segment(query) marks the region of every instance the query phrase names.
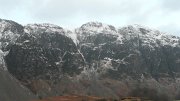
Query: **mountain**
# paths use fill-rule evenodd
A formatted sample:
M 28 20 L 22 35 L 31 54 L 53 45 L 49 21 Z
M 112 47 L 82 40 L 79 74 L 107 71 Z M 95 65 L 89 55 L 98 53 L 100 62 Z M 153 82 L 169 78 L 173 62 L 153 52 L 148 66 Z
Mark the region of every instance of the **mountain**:
M 173 78 L 178 77 L 180 64 L 179 65 L 180 50 L 179 52 L 180 46 L 180 38 L 175 36 L 167 35 L 156 30 L 152 30 L 138 25 L 124 27 L 119 29 L 115 29 L 114 27 L 106 25 L 106 26 L 101 23 L 88 23 L 77 29 L 77 33 L 80 41 L 79 45 L 82 53 L 86 59 L 87 63 L 92 64 L 94 63 L 98 65 L 98 69 L 109 70 L 115 75 L 117 75 L 112 78 L 116 78 L 120 79 L 123 73 L 128 74 L 126 75 L 139 78 L 143 75 L 148 75 L 158 80 L 158 78 L 164 75 L 169 76 Z M 105 67 L 108 68 L 109 69 L 105 69 Z
M 89 22 L 84 24 L 80 27 L 72 31 L 64 29 L 56 25 L 44 23 L 45 24 L 30 24 L 23 26 L 12 21 L 6 20 L 0 20 L 1 41 L 1 49 L 3 56 L 2 61 L 4 61 L 3 70 L 8 72 L 21 82 L 21 84 L 25 86 L 35 94 L 41 98 L 43 97 L 78 94 L 79 95 L 86 95 L 106 97 L 112 97 L 116 98 L 128 96 L 136 96 L 147 97 L 157 99 L 168 97 L 166 100 L 178 97 L 180 89 L 180 76 L 180 37 L 176 36 L 168 35 L 157 30 L 155 30 L 139 25 L 131 25 L 119 28 L 98 22 Z M 134 93 L 135 91 L 139 91 L 138 93 Z
M 17 34 L 22 32 L 23 31 L 19 28 L 23 28 L 22 26 L 14 22 L 6 20 L 1 20 L 0 18 L 0 41 L 1 45 L 0 56 L 0 101 L 27 101 L 38 98 L 32 93 L 32 92 L 25 87 L 16 79 L 8 72 L 4 58 L 8 53 L 6 49 L 13 44 L 17 36 L 19 36 L 19 34 Z

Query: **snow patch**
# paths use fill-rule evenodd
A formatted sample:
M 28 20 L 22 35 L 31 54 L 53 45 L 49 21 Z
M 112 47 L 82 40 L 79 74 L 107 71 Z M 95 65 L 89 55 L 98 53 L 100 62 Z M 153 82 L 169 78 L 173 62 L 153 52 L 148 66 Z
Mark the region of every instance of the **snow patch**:
M 143 45 L 147 46 L 153 50 L 154 50 L 155 47 L 164 46 L 168 45 L 169 46 L 176 47 L 180 47 L 180 37 L 177 37 L 172 35 L 168 35 L 165 33 L 160 32 L 160 31 L 139 25 L 128 25 L 130 26 L 123 27 L 118 30 L 119 33 L 123 35 L 126 40 L 130 40 L 134 38 L 136 38 L 140 40 L 141 40 L 141 45 Z
M 8 70 L 5 63 L 4 58 L 7 54 L 9 52 L 3 52 L 1 49 L 0 51 L 0 69 L 5 70 L 3 71 L 7 71 Z
M 123 37 L 122 35 L 118 33 L 118 31 L 115 27 L 111 25 L 105 24 L 98 22 L 89 22 L 87 23 L 82 25 L 80 28 L 76 29 L 75 28 L 75 32 L 77 35 L 78 40 L 80 40 L 80 42 L 86 39 L 87 37 L 92 36 L 99 34 L 112 35 L 114 38 L 114 36 L 117 37 L 117 41 L 121 43 L 122 43 L 122 39 Z

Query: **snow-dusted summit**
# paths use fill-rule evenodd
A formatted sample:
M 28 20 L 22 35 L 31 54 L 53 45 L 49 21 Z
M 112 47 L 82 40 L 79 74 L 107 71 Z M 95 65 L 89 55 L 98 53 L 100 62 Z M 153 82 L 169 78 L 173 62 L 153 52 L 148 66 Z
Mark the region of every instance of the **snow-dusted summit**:
M 176 36 L 168 35 L 157 30 L 155 30 L 139 25 L 131 25 L 119 28 L 114 27 L 114 26 L 97 22 L 90 22 L 86 23 L 72 31 L 63 28 L 56 25 L 44 23 L 45 24 L 30 24 L 23 26 L 12 21 L 0 19 L 0 61 L 1 69 L 7 67 L 8 71 L 21 82 L 36 94 L 40 96 L 50 96 L 69 94 L 91 95 L 92 94 L 100 96 L 125 96 L 124 93 L 119 93 L 125 91 L 131 91 L 136 86 L 141 84 L 145 86 L 158 88 L 159 89 L 163 89 L 173 94 L 179 91 L 180 87 L 176 86 L 176 91 L 174 91 L 173 86 L 167 86 L 170 85 L 179 85 L 180 71 L 180 38 Z
M 118 28 L 118 32 L 124 36 L 126 38 L 124 39 L 130 40 L 134 38 L 138 38 L 142 43 L 142 45 L 146 45 L 153 49 L 155 48 L 153 47 L 158 47 L 168 45 L 166 46 L 179 47 L 180 45 L 180 37 L 166 34 L 166 33 L 161 32 L 157 30 L 150 29 L 150 28 L 139 25 L 128 25 L 130 26 L 120 28 L 119 30 Z

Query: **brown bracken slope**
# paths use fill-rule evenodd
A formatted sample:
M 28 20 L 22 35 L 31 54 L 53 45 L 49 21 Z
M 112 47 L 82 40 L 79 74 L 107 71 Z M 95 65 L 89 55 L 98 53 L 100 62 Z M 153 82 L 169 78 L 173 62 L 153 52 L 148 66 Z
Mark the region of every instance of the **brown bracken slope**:
M 39 100 L 32 100 L 35 101 L 116 101 L 118 100 L 108 99 L 108 100 L 103 98 L 91 96 L 77 96 L 73 95 L 75 96 L 61 96 L 51 97 Z

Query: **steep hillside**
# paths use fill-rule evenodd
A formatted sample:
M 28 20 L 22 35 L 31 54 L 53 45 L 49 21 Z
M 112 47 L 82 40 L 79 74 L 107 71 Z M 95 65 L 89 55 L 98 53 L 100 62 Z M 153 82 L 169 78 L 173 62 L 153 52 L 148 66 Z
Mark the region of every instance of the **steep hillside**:
M 1 81 L 0 86 L 0 101 L 29 101 L 33 99 L 36 99 L 36 96 L 29 90 L 23 86 L 7 72 L 2 70 L 0 70 L 0 83 Z
M 5 20 L 1 20 L 0 18 L 0 101 L 27 101 L 38 98 L 32 93 L 32 92 L 25 87 L 16 79 L 7 71 L 6 63 L 4 59 L 4 58 L 8 53 L 8 51 L 7 51 L 16 40 L 20 35 L 23 31 L 23 26 L 20 25 L 12 21 Z
M 89 22 L 72 31 L 64 29 L 56 25 L 50 24 L 29 24 L 25 26 L 22 26 L 12 21 L 1 20 L 0 26 L 1 32 L 1 38 L 2 62 L 4 62 L 3 69 L 9 72 L 25 86 L 29 88 L 32 92 L 40 97 L 78 94 L 79 95 L 88 95 L 106 97 L 112 97 L 116 98 L 133 95 L 136 89 L 145 90 L 150 93 L 138 94 L 142 97 L 147 97 L 155 90 L 157 96 L 162 95 L 167 95 L 170 99 L 176 96 L 180 90 L 180 48 L 180 37 L 165 34 L 157 30 L 153 30 L 149 28 L 138 25 L 131 25 L 120 28 L 98 22 Z

